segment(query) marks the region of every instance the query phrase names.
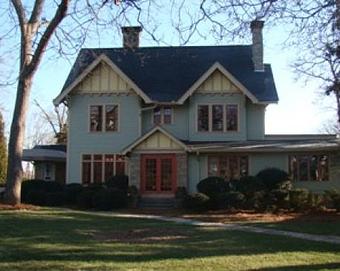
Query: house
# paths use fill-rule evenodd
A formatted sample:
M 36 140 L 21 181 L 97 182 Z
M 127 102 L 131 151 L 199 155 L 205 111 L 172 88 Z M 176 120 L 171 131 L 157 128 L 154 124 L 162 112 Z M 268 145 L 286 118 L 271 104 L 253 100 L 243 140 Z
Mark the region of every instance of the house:
M 268 105 L 279 101 L 270 64 L 263 64 L 262 21 L 252 21 L 251 28 L 253 41 L 251 45 L 183 47 L 139 47 L 140 27 L 123 27 L 123 48 L 82 49 L 79 54 L 61 91 L 54 101 L 55 106 L 63 102 L 69 107 L 69 128 L 67 144 L 67 183 L 101 183 L 111 176 L 117 174 L 128 174 L 130 185 L 136 185 L 142 196 L 173 196 L 178 187 L 186 187 L 189 192 L 195 192 L 197 183 L 205 177 L 215 175 L 230 179 L 236 179 L 244 175 L 254 175 L 264 168 L 273 167 L 282 169 L 290 173 L 297 187 L 305 187 L 318 191 L 334 187 L 340 188 L 340 166 L 339 139 L 332 135 L 265 135 L 265 112 Z
M 34 179 L 44 180 L 49 181 L 55 181 L 64 184 L 66 177 L 66 145 L 62 144 L 58 144 L 54 145 L 37 145 L 30 149 L 23 149 L 23 161 L 32 162 L 34 166 Z

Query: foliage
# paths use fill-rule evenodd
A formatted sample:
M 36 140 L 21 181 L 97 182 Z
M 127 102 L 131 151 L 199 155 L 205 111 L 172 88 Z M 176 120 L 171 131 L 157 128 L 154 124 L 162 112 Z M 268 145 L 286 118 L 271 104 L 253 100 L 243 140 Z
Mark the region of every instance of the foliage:
M 73 205 L 76 204 L 78 194 L 82 191 L 83 188 L 81 184 L 77 183 L 72 183 L 65 185 L 64 191 L 65 195 L 64 194 L 65 200 L 65 204 Z
M 241 177 L 240 180 L 234 182 L 234 190 L 238 191 L 242 193 L 248 197 L 251 197 L 255 192 L 262 191 L 266 188 L 265 187 L 261 179 L 257 177 L 253 176 L 243 176 L 245 177 Z
M 336 209 L 338 211 L 340 211 L 340 190 L 336 189 L 331 190 L 325 191 L 325 198 L 327 202 L 330 207 Z
M 102 188 L 102 189 L 95 192 L 92 199 L 93 207 L 98 210 L 110 210 L 115 209 L 122 208 L 127 206 L 127 196 L 124 192 L 124 191 L 114 188 Z
M 139 197 L 140 199 L 138 188 L 134 185 L 130 186 L 129 186 L 127 194 L 128 200 L 128 207 L 131 208 L 136 208 L 138 207 Z
M 44 194 L 50 193 L 61 192 L 63 191 L 63 185 L 59 184 L 60 183 L 50 181 L 38 180 L 32 179 L 34 180 L 29 180 L 23 181 L 22 186 L 21 193 L 22 197 L 22 201 L 26 203 L 32 203 L 30 197 L 30 192 L 33 192 L 34 197 L 38 197 L 34 192 L 40 191 Z
M 128 176 L 124 175 L 117 175 L 110 177 L 107 181 L 106 179 L 105 185 L 110 188 L 114 188 L 120 190 L 125 192 L 123 193 L 127 193 L 128 189 Z
M 6 180 L 7 164 L 7 146 L 6 139 L 4 133 L 4 123 L 2 114 L 0 111 L 0 186 L 4 185 Z
M 206 195 L 202 193 L 195 193 L 191 195 L 188 195 L 185 199 L 184 204 L 185 208 L 198 211 L 204 211 L 208 209 L 209 208 L 209 204 L 210 198 Z
M 76 200 L 76 207 L 82 209 L 89 209 L 93 208 L 93 199 L 95 192 L 95 190 L 87 188 L 85 188 L 77 195 Z
M 240 192 L 236 191 L 231 191 L 226 193 L 227 203 L 228 208 L 232 208 L 239 209 L 243 208 L 246 199 L 245 195 Z
M 276 168 L 267 168 L 262 170 L 255 176 L 258 178 L 262 181 L 264 185 L 267 190 L 282 189 L 288 189 L 288 191 L 291 187 L 291 182 L 290 182 L 288 173 L 280 169 Z
M 289 197 L 290 207 L 297 211 L 301 211 L 305 210 L 308 206 L 308 202 L 309 192 L 307 189 L 298 188 L 290 190 L 289 193 Z
M 50 206 L 64 206 L 65 202 L 65 193 L 62 191 L 58 191 L 60 192 L 54 192 L 46 193 L 45 200 L 45 204 L 43 205 Z
M 42 190 L 29 190 L 28 192 L 24 194 L 26 196 L 23 198 L 23 202 L 26 203 L 35 205 L 44 206 L 46 202 L 46 192 Z

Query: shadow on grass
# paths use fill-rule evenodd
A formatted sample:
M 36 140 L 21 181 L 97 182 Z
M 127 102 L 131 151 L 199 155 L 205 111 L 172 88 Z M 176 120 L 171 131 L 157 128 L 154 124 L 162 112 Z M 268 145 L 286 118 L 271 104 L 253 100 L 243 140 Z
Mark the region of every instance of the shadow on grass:
M 335 253 L 340 252 L 340 246 L 273 236 L 217 229 L 207 229 L 151 220 L 103 217 L 76 213 L 67 213 L 60 211 L 49 214 L 29 213 L 0 214 L 0 263 L 15 263 L 29 261 L 60 261 L 65 262 L 80 261 L 130 263 L 146 262 L 170 259 L 192 259 L 205 257 L 226 256 L 241 256 L 284 253 L 289 252 L 310 253 Z M 319 270 L 317 266 L 313 269 L 313 265 L 304 266 L 279 268 L 266 268 L 258 270 Z M 148 229 L 148 240 L 143 234 L 140 240 L 130 239 L 129 234 L 144 231 Z M 331 263 L 320 268 L 328 268 L 339 267 L 338 263 Z M 171 238 L 174 236 L 181 236 L 181 238 Z M 101 238 L 95 238 L 99 233 Z M 334 261 L 340 260 L 334 257 Z
M 335 262 L 337 263 L 316 264 L 301 265 L 293 266 L 273 267 L 268 267 L 250 270 L 249 271 L 294 271 L 307 270 L 311 271 L 322 270 L 339 270 L 340 268 L 340 262 Z

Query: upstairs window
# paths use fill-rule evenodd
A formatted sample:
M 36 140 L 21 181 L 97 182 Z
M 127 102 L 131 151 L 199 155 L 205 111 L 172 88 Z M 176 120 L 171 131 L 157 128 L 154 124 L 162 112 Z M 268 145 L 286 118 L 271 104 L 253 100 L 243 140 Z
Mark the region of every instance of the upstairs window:
M 197 116 L 197 130 L 200 132 L 238 132 L 238 104 L 226 104 L 228 105 L 220 104 L 213 104 L 211 105 L 198 105 Z
M 153 122 L 155 125 L 166 124 L 170 124 L 172 123 L 172 119 L 173 111 L 171 106 L 159 106 L 153 109 Z
M 289 158 L 289 172 L 291 177 L 293 181 L 329 181 L 329 157 L 326 155 L 291 155 Z
M 103 132 L 101 131 L 109 132 L 113 132 L 118 131 L 118 105 L 110 104 L 106 105 L 91 105 L 90 108 L 90 131 L 93 132 Z

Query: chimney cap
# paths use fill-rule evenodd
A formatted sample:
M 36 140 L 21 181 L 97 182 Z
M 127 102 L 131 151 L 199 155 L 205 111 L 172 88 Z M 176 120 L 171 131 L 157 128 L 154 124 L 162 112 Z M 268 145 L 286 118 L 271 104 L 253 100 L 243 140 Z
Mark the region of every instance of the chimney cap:
M 132 32 L 132 31 L 136 32 L 140 32 L 142 31 L 142 27 L 140 26 L 124 26 L 120 28 L 123 30 L 121 31 L 126 32 Z
M 262 20 L 258 20 L 256 19 L 252 21 L 251 22 L 250 26 L 252 30 L 255 29 L 262 29 L 264 25 L 264 21 Z

